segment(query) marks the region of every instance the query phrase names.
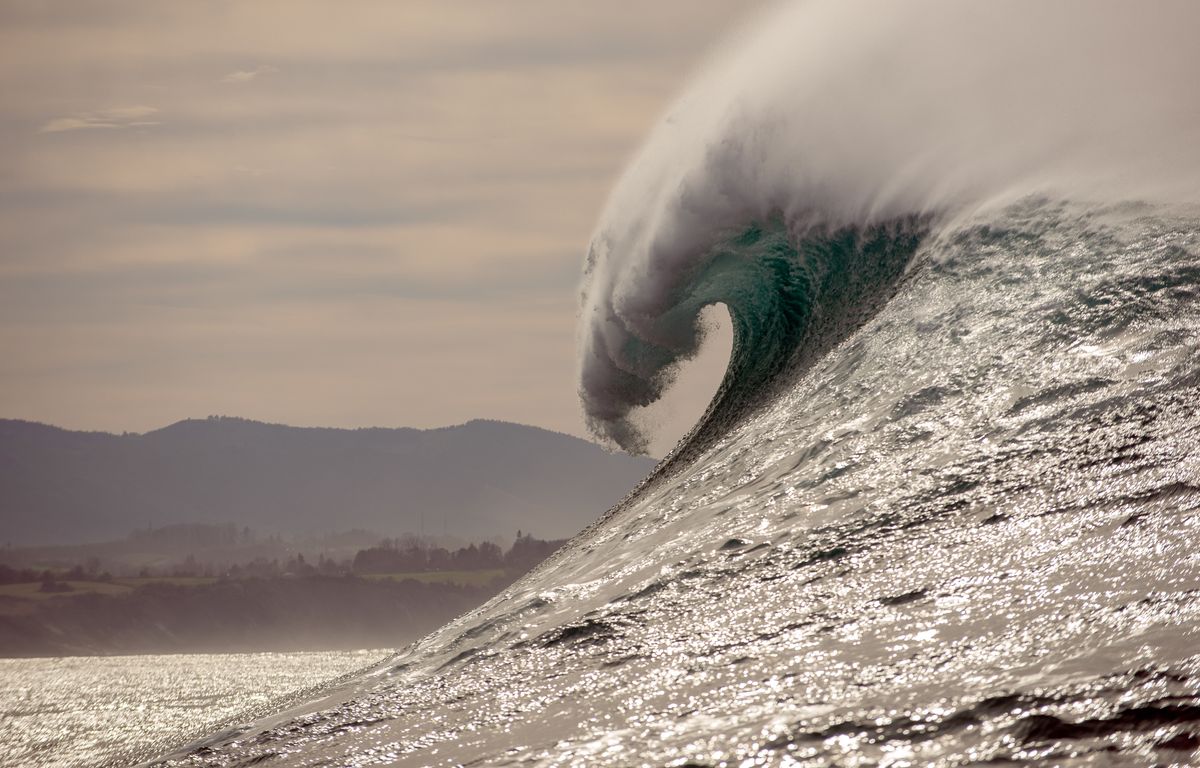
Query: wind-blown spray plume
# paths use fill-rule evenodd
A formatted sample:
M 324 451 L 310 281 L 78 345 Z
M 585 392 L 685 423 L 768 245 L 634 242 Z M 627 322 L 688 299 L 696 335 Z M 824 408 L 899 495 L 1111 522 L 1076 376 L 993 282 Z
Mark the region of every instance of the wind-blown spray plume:
M 958 216 L 1035 193 L 1057 199 L 1191 201 L 1200 198 L 1200 51 L 1200 4 L 1183 0 L 1149 3 L 1094 1 L 974 3 L 949 0 L 816 0 L 778 6 L 742 35 L 740 43 L 713 62 L 660 123 L 614 190 L 590 246 L 582 295 L 579 386 L 586 416 L 595 434 L 638 452 L 648 441 L 636 422 L 636 409 L 660 399 L 680 362 L 695 355 L 703 338 L 698 314 L 707 304 L 726 304 L 734 322 L 734 352 L 723 388 L 751 388 L 786 364 L 782 357 L 817 343 L 812 324 L 823 321 L 826 344 L 831 326 L 853 325 L 828 305 L 863 270 L 882 270 L 866 282 L 891 280 L 922 239 Z M 758 371 L 744 371 L 751 343 Z

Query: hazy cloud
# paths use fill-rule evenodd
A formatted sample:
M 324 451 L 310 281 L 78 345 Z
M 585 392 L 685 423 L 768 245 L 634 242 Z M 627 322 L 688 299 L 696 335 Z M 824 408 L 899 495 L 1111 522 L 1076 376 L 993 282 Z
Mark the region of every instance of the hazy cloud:
M 230 73 L 223 78 L 221 82 L 237 84 L 245 83 L 253 80 L 262 75 L 274 73 L 280 71 L 276 67 L 269 65 L 261 65 L 252 70 L 238 70 Z
M 161 123 L 146 119 L 158 113 L 158 109 L 148 106 L 129 106 L 127 107 L 117 107 L 91 112 L 79 113 L 69 116 L 54 118 L 44 124 L 38 132 L 47 133 L 94 129 L 111 129 L 154 126 Z

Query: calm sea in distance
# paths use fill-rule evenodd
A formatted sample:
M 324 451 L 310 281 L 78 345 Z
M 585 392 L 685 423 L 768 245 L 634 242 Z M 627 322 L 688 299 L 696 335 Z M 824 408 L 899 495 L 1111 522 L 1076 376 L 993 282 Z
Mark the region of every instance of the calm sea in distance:
M 327 682 L 385 657 L 385 650 L 346 651 L 231 654 L 197 654 L 17 659 L 0 659 L 0 768 L 67 768 L 126 765 L 133 756 L 148 758 L 147 751 L 172 748 L 241 713 L 264 707 L 289 694 Z

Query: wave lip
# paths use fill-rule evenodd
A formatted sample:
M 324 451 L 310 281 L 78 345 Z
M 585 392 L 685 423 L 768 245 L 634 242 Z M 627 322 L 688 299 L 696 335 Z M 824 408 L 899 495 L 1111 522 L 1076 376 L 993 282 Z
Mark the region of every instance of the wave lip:
M 1158 202 L 1200 202 L 1200 95 L 1191 83 L 1200 69 L 1200 48 L 1189 38 L 1200 25 L 1200 5 L 1182 0 L 1135 6 L 1114 0 L 985 4 L 935 0 L 898 4 L 878 0 L 817 0 L 781 5 L 742 34 L 740 45 L 717 58 L 678 101 L 638 154 L 613 192 L 589 248 L 583 288 L 580 336 L 580 391 L 586 417 L 596 434 L 633 451 L 644 450 L 647 438 L 636 423 L 636 410 L 664 396 L 679 363 L 695 355 L 704 339 L 698 312 L 712 302 L 727 305 L 738 333 L 740 308 L 772 295 L 795 297 L 790 274 L 812 267 L 800 260 L 780 271 L 778 253 L 756 266 L 731 264 L 730 245 L 757 227 L 788 235 L 784 250 L 803 255 L 808 237 L 820 239 L 912 219 L 940 222 L 929 233 L 979 211 L 1031 195 L 1102 202 L 1141 199 Z M 735 353 L 721 393 L 745 387 L 736 380 L 750 364 Z M 745 274 L 778 274 L 784 282 L 768 291 L 760 280 L 747 298 Z M 755 323 L 786 324 L 790 318 L 756 315 Z M 768 344 L 763 354 L 775 359 L 781 352 Z M 789 335 L 810 344 L 815 333 Z

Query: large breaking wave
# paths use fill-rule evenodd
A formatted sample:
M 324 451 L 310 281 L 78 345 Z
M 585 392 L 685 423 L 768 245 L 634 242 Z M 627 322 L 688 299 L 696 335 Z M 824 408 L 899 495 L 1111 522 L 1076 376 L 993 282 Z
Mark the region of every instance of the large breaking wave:
M 1193 82 L 1200 73 L 1200 5 L 1182 0 L 1146 4 L 1101 0 L 1003 2 L 814 0 L 775 7 L 700 76 L 653 133 L 611 196 L 590 247 L 582 296 L 580 392 L 592 430 L 629 450 L 644 451 L 648 442 L 636 413 L 662 396 L 680 363 L 696 354 L 704 336 L 698 312 L 711 303 L 728 307 L 735 330 L 734 357 L 713 413 L 727 420 L 733 390 L 739 406 L 794 354 L 810 360 L 853 325 L 865 304 L 842 293 L 871 285 L 874 296 L 899 274 L 922 236 L 937 233 L 967 216 L 1033 194 L 1098 203 L 1128 200 L 1193 201 L 1200 197 L 1200 98 Z
M 727 307 L 736 335 L 727 375 L 703 423 L 665 468 L 539 568 L 491 601 L 319 699 L 191 745 L 155 764 L 180 768 L 267 765 L 826 766 L 1108 765 L 1187 764 L 1200 754 L 1200 554 L 1200 94 L 1191 82 L 1200 71 L 1200 3 L 866 1 L 818 0 L 778 7 L 691 88 L 651 138 L 613 194 L 589 252 L 581 332 L 581 387 L 586 410 L 599 434 L 635 450 L 644 444 L 638 407 L 661 396 L 674 368 L 702 343 L 697 317 L 715 303 Z

